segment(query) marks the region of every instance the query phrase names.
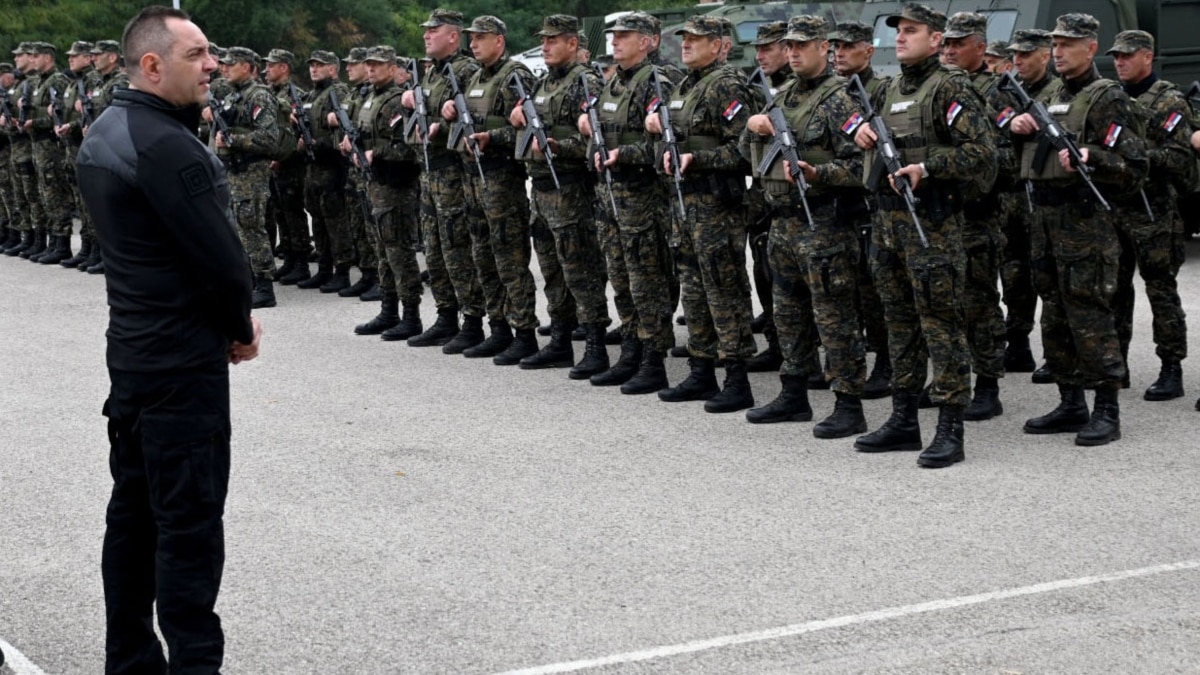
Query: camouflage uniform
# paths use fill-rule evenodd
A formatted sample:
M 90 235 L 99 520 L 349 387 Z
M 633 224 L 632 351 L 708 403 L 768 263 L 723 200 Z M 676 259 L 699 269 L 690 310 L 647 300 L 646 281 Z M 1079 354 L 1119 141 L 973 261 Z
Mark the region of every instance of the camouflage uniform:
M 89 99 L 98 93 L 103 77 L 88 64 L 82 71 L 74 73 L 75 79 L 63 94 L 63 107 L 65 120 L 70 128 L 69 134 L 65 139 L 65 158 L 64 167 L 73 201 L 73 207 L 77 212 L 81 221 L 80 236 L 83 244 L 81 255 L 62 261 L 72 268 L 85 258 L 84 250 L 90 250 L 94 236 L 94 227 L 81 197 L 75 175 L 75 165 L 78 151 L 83 139 L 82 129 L 84 125 L 83 115 L 74 108 L 77 101 L 89 100 L 89 107 L 94 108 Z M 91 54 L 95 46 L 88 42 L 76 41 L 72 46 L 67 55 Z
M 346 217 L 353 246 L 353 260 L 366 275 L 375 276 L 377 267 L 376 246 L 374 240 L 375 224 L 368 214 L 371 209 L 369 202 L 368 187 L 360 174 L 352 169 L 348 173 L 345 187 Z M 365 77 L 362 81 L 349 83 L 349 96 L 343 100 L 348 113 L 352 119 L 374 88 Z M 347 58 L 346 63 L 360 62 L 366 57 L 367 49 L 355 48 Z
M 353 241 L 347 218 L 344 186 L 347 179 L 347 163 L 338 149 L 338 133 L 326 123 L 328 115 L 333 111 L 331 93 L 335 94 L 343 105 L 349 94 L 349 88 L 335 77 L 314 84 L 305 106 L 313 123 L 314 150 L 315 160 L 308 164 L 305 178 L 304 199 L 306 209 L 311 216 L 313 237 L 319 257 L 319 266 L 327 278 L 335 266 L 347 271 L 353 262 Z M 309 63 L 336 64 L 340 61 L 332 52 L 317 50 L 310 55 Z M 319 285 L 314 282 L 310 287 Z
M 297 150 L 287 159 L 278 161 L 270 182 L 270 198 L 267 205 L 267 225 L 277 230 L 279 239 L 279 248 L 282 253 L 305 265 L 312 249 L 308 223 L 308 216 L 304 209 L 304 184 L 306 172 L 306 152 Z M 294 109 L 296 105 L 292 97 L 292 87 L 295 91 L 301 106 L 308 93 L 296 86 L 290 79 L 286 82 L 270 87 L 274 96 L 286 106 Z M 268 63 L 285 62 L 294 70 L 296 62 L 293 53 L 280 49 L 272 49 L 266 59 Z M 296 137 L 302 137 L 297 129 Z M 281 119 L 280 124 L 289 123 Z
M 6 131 L 10 141 L 9 162 L 10 191 L 12 207 L 16 212 L 16 220 L 13 226 L 22 233 L 22 241 L 4 250 L 6 255 L 15 256 L 27 250 L 33 244 L 34 228 L 41 228 L 41 221 L 34 219 L 34 210 L 38 208 L 36 196 L 36 178 L 32 158 L 32 140 L 27 133 L 17 127 L 21 114 L 18 103 L 26 91 L 32 93 L 34 76 L 15 71 L 17 78 L 8 92 L 10 107 L 14 117 Z M 29 53 L 27 43 L 22 43 L 12 54 L 17 55 Z
M 31 134 L 33 138 L 33 159 L 36 171 L 43 219 L 37 222 L 44 224 L 50 237 L 69 237 L 72 231 L 72 211 L 74 203 L 65 169 L 65 156 L 64 143 L 53 133 L 54 120 L 47 112 L 47 107 L 54 103 L 61 106 L 63 95 L 71 85 L 70 79 L 63 71 L 51 70 L 43 73 L 33 93 L 33 125 Z M 53 52 L 53 47 L 40 42 L 40 53 Z
M 100 76 L 99 88 L 92 93 L 95 115 L 99 116 L 106 108 L 112 104 L 114 94 L 117 89 L 128 87 L 129 81 L 128 77 L 121 66 L 117 65 L 107 73 Z M 91 54 L 96 55 L 106 52 L 119 53 L 119 42 L 112 40 L 102 40 L 97 42 Z M 210 83 L 210 92 L 213 87 Z
M 0 128 L 0 203 L 2 207 L 0 227 L 0 235 L 8 235 L 0 238 L 0 250 L 16 245 L 20 240 L 21 227 L 19 223 L 20 215 L 14 197 L 11 166 L 11 152 L 13 130 L 11 121 Z M 4 97 L 7 114 L 10 117 L 15 114 L 9 90 L 2 90 L 0 96 Z M 14 67 L 9 63 L 0 63 L 0 76 L 13 73 Z

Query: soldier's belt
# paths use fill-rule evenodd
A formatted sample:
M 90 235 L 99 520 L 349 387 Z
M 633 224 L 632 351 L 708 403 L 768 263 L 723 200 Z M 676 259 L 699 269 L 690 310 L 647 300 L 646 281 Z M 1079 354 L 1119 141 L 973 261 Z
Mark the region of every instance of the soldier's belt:
M 32 140 L 37 142 L 52 140 L 56 137 L 53 131 L 49 131 L 33 130 L 30 135 Z
M 590 182 L 591 176 L 585 172 L 577 172 L 562 172 L 558 173 L 559 186 L 564 186 Z M 534 190 L 541 192 L 552 192 L 557 190 L 553 177 L 549 175 L 542 176 L 531 177 L 532 186 Z
M 626 168 L 611 171 L 612 179 L 614 183 L 625 183 L 650 180 L 655 174 L 648 166 L 637 168 L 634 167 Z
M 420 168 L 415 162 L 383 160 L 373 162 L 371 166 L 373 175 L 377 183 L 392 187 L 404 186 L 418 179 Z
M 267 157 L 260 155 L 248 155 L 239 153 L 222 158 L 227 160 L 228 174 L 237 175 L 244 173 L 252 168 L 257 166 L 261 163 L 271 161 Z
M 682 180 L 679 185 L 680 192 L 684 195 L 700 193 L 712 193 L 718 188 L 718 182 L 732 180 L 738 178 L 738 174 L 731 172 L 709 172 L 698 175 L 693 174 L 691 178 Z
M 456 167 L 463 165 L 458 157 L 452 154 L 443 154 L 435 155 L 431 154 L 428 163 L 428 171 L 430 173 L 445 169 L 453 166 Z
M 1075 203 L 1085 202 L 1090 203 L 1094 202 L 1094 196 L 1090 189 L 1085 186 L 1056 188 L 1052 187 L 1035 187 L 1030 195 L 1031 202 L 1039 206 L 1058 206 Z
M 485 173 L 498 172 L 510 172 L 514 173 L 523 171 L 523 165 L 514 158 L 507 156 L 500 157 L 486 157 L 480 160 L 478 168 Z M 474 165 L 474 161 L 469 155 L 462 159 L 463 166 L 471 169 L 474 175 L 477 168 Z
M 924 136 L 920 135 L 912 135 L 908 136 L 894 138 L 894 144 L 897 149 L 903 149 L 920 148 L 925 147 L 926 143 Z
M 999 216 L 1001 208 L 999 195 L 993 192 L 964 205 L 963 210 L 964 217 L 974 220 L 980 220 Z
M 954 194 L 943 189 L 919 190 L 916 195 L 920 202 L 918 209 L 927 213 L 938 212 L 940 216 L 947 217 L 961 210 L 961 199 Z M 907 203 L 903 196 L 881 192 L 876 195 L 876 203 L 880 211 L 907 211 L 908 207 Z
M 834 194 L 814 195 L 810 193 L 806 197 L 810 209 L 814 211 L 823 208 L 837 204 L 838 200 Z M 776 203 L 788 206 L 794 209 L 802 210 L 803 206 L 799 195 L 793 186 L 792 190 L 786 194 L 773 195 L 772 198 Z

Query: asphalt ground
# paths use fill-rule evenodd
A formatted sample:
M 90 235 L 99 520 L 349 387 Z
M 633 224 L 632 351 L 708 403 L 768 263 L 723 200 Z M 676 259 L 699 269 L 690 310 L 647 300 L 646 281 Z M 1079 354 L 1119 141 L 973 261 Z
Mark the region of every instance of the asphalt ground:
M 218 609 L 227 632 L 227 673 L 491 673 L 500 671 L 630 673 L 1167 673 L 1200 671 L 1200 548 L 1196 502 L 1200 375 L 1185 361 L 1187 397 L 1169 402 L 1145 403 L 1140 394 L 1157 376 L 1147 304 L 1139 297 L 1131 389 L 1122 397 L 1123 440 L 1098 448 L 1077 448 L 1069 436 L 1028 436 L 1020 424 L 1057 404 L 1056 387 L 1033 385 L 1024 373 L 1002 381 L 1003 417 L 967 426 L 967 461 L 941 471 L 917 469 L 914 453 L 862 455 L 847 440 L 817 441 L 808 422 L 752 427 L 739 415 L 709 415 L 697 403 L 669 404 L 569 380 L 564 370 L 525 371 L 351 333 L 378 308 L 358 301 L 280 286 L 278 307 L 258 312 L 267 330 L 260 359 L 232 368 L 234 463 L 226 520 L 228 557 Z M 8 662 L 0 671 L 24 674 L 102 672 L 104 626 L 99 560 L 109 480 L 102 408 L 106 387 L 104 279 L 0 256 L 0 643 Z M 1179 276 L 1185 308 L 1195 318 L 1200 277 L 1199 244 Z M 759 404 L 776 396 L 779 380 L 772 374 L 751 374 Z M 887 399 L 864 403 L 872 429 L 891 412 Z M 833 408 L 830 392 L 812 393 L 818 421 Z M 932 437 L 937 411 L 921 412 L 926 442 Z M 685 376 L 685 360 L 668 359 L 672 383 Z M 428 326 L 435 313 L 428 293 L 421 310 Z

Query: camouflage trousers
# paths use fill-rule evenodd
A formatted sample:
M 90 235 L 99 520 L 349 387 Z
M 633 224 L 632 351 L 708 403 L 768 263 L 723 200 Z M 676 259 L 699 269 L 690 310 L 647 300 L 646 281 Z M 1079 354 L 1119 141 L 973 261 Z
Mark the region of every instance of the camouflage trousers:
M 73 207 L 78 214 L 81 222 L 80 233 L 81 240 L 89 240 L 95 237 L 95 229 L 80 192 L 76 176 L 76 161 L 80 145 L 70 143 L 67 145 L 64 168 L 73 202 Z
M 1010 342 L 1016 337 L 1027 337 L 1032 332 L 1036 316 L 1037 294 L 1033 286 L 1030 258 L 1030 223 L 1029 204 L 1024 193 L 1007 193 L 1000 196 L 1003 215 L 1002 228 L 1005 238 L 1000 271 L 1003 293 L 1002 299 L 1007 311 L 1005 321 L 1007 338 Z
M 1113 220 L 1121 247 L 1113 306 L 1117 333 L 1122 355 L 1127 357 L 1132 336 L 1135 299 L 1133 279 L 1135 265 L 1143 280 L 1152 315 L 1152 333 L 1157 355 L 1162 361 L 1180 361 L 1187 357 L 1186 317 L 1178 291 L 1176 278 L 1183 261 L 1174 234 L 1176 223 L 1181 219 L 1171 200 L 1155 200 L 1154 209 L 1156 220 L 1150 221 L 1139 198 L 1136 205 L 1123 206 L 1114 204 L 1116 215 Z
M 305 178 L 304 197 L 305 208 L 311 216 L 314 242 L 320 255 L 320 265 L 326 268 L 335 265 L 347 270 L 353 263 L 353 243 L 347 218 L 345 193 L 346 169 L 342 164 L 314 163 L 308 165 Z
M 375 226 L 375 250 L 381 291 L 385 299 L 396 298 L 405 306 L 419 306 L 423 290 L 415 249 L 415 245 L 418 235 L 418 223 L 420 191 L 419 183 L 414 180 L 405 185 L 395 186 L 372 184 L 370 190 Z
M 880 354 L 887 354 L 888 347 L 887 330 L 882 301 L 871 273 L 873 220 L 852 226 L 857 230 L 859 251 L 858 261 L 856 265 L 856 295 L 855 302 L 864 336 L 866 350 Z
M 600 247 L 594 215 L 595 194 L 590 175 L 579 176 L 579 182 L 569 182 L 573 179 L 568 173 L 559 177 L 562 182 L 561 189 L 543 191 L 535 187 L 532 192 L 533 213 L 532 226 L 534 241 L 549 241 L 551 249 L 548 256 L 539 255 L 539 265 L 546 256 L 555 262 L 568 296 L 574 299 L 576 314 L 567 318 L 567 324 L 574 320 L 582 325 L 595 324 L 607 326 L 611 323 L 606 292 L 607 277 L 604 257 Z M 542 265 L 543 278 L 546 272 L 545 265 Z M 551 319 L 556 318 L 552 310 Z
M 64 167 L 65 158 L 63 145 L 57 140 L 56 139 L 33 140 L 33 158 L 37 176 L 37 183 L 43 218 L 38 224 L 45 226 L 51 236 L 69 235 L 72 230 L 72 218 L 71 214 L 74 204 Z
M 299 255 L 306 259 L 312 248 L 307 215 L 304 208 L 304 196 L 306 167 L 303 161 L 290 160 L 279 164 L 271 179 L 267 216 L 268 223 L 273 222 L 278 233 L 280 251 L 286 254 Z
M 614 179 L 611 197 L 606 184 L 598 183 L 597 238 L 606 260 L 608 278 L 614 290 L 616 307 L 623 335 L 635 334 L 650 350 L 665 352 L 674 345 L 674 330 L 671 323 L 675 305 L 671 288 L 676 285 L 666 235 L 668 220 L 666 194 L 652 173 L 645 181 Z M 611 201 L 616 201 L 617 215 L 612 214 Z
M 1041 326 L 1046 359 L 1060 384 L 1070 386 L 1118 388 L 1127 373 L 1115 327 L 1113 301 L 1116 291 L 1120 244 L 1110 217 L 1096 209 L 1090 201 L 1081 200 L 1059 205 L 1039 205 L 1035 208 L 1030 235 L 1034 284 L 1042 301 Z
M 421 207 L 422 229 L 425 235 L 426 263 L 435 304 L 440 309 L 453 307 L 467 315 L 481 317 L 485 314 L 483 293 L 476 271 L 471 249 L 472 245 L 466 214 L 464 175 L 462 164 L 456 163 L 422 174 Z
M 866 369 L 865 350 L 856 303 L 859 249 L 857 228 L 836 223 L 835 205 L 831 203 L 812 210 L 816 226 L 813 230 L 803 214 L 789 207 L 783 216 L 773 220 L 770 234 L 769 257 L 773 278 L 775 319 L 784 360 L 780 374 L 807 376 L 811 364 L 815 361 L 818 341 L 825 347 L 828 368 L 824 374 L 833 391 L 856 396 L 862 396 Z M 816 331 L 812 331 L 812 321 L 815 316 Z
M 543 293 L 546 297 L 547 309 L 551 321 L 573 326 L 577 320 L 578 306 L 566 283 L 561 263 L 559 259 L 553 234 L 544 223 L 544 219 L 539 212 L 535 190 L 531 205 L 531 235 L 532 245 L 543 280 Z
M 20 230 L 18 222 L 19 217 L 16 205 L 14 201 L 10 167 L 11 163 L 11 144 L 7 137 L 4 137 L 0 149 L 0 215 L 3 219 L 4 226 Z
M 951 214 L 939 220 L 931 217 L 923 203 L 918 213 L 929 243 L 928 249 L 922 246 L 908 211 L 881 206 L 874 229 L 872 271 L 883 306 L 887 324 L 889 353 L 894 369 L 893 384 L 896 389 L 914 393 L 921 391 L 927 377 L 927 362 L 931 362 L 933 375 L 930 397 L 937 404 L 965 406 L 970 400 L 970 356 L 966 340 L 962 297 L 966 263 L 962 239 L 963 226 L 960 214 Z
M 19 140 L 14 142 L 11 148 L 10 173 L 13 200 L 19 213 L 19 230 L 26 231 L 45 226 L 37 190 L 36 173 L 32 158 L 32 140 Z
M 966 269 L 963 287 L 963 296 L 967 342 L 972 356 L 972 369 L 977 376 L 1000 378 L 1005 375 L 1004 360 L 1006 344 L 1006 330 L 998 282 L 1005 239 L 1001 230 L 1003 222 L 999 201 L 994 199 L 984 207 L 973 205 L 964 216 L 963 244 L 966 255 Z
M 754 356 L 756 348 L 750 324 L 752 316 L 749 282 L 746 267 L 746 234 L 744 216 L 739 205 L 724 205 L 710 192 L 698 191 L 685 195 L 686 217 L 681 219 L 675 213 L 674 230 L 679 238 L 676 259 L 681 288 L 681 298 L 689 332 L 688 349 L 692 356 L 710 359 L 743 360 Z
M 265 217 L 269 192 L 270 166 L 268 161 L 259 160 L 229 172 L 228 176 L 231 190 L 232 204 L 240 239 L 249 257 L 251 269 L 254 275 L 273 280 L 275 267 L 271 246 L 268 241 Z
M 465 181 L 468 195 L 468 219 L 472 242 L 472 252 L 489 319 L 493 321 L 503 319 L 514 329 L 532 329 L 538 326 L 536 311 L 536 285 L 531 271 L 530 208 L 525 188 L 524 172 L 505 170 L 489 171 L 486 184 L 475 174 L 469 174 Z
M 346 183 L 346 215 L 352 244 L 351 265 L 356 265 L 361 269 L 377 269 L 378 261 L 375 248 L 372 243 L 376 226 L 373 216 L 369 215 L 373 208 L 361 187 L 361 178 L 351 172 Z

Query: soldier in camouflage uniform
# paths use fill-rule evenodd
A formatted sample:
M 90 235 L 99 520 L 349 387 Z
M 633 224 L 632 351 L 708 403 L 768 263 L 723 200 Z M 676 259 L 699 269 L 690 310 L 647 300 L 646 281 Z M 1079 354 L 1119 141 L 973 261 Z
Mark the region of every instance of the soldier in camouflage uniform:
M 942 468 L 964 459 L 963 411 L 970 398 L 970 354 L 966 343 L 961 280 L 966 271 L 961 204 L 962 184 L 987 171 L 996 160 L 995 141 L 982 105 L 967 76 L 960 69 L 942 66 L 937 55 L 946 21 L 946 16 L 924 5 L 907 4 L 900 13 L 887 18 L 887 25 L 897 29 L 897 53 L 902 73 L 887 86 L 877 111 L 893 134 L 901 157 L 894 181 L 883 169 L 875 149 L 878 138 L 867 124 L 860 124 L 855 133 L 858 146 L 870 151 L 864 159 L 867 187 L 876 193 L 880 217 L 874 229 L 872 269 L 888 323 L 889 350 L 894 369 L 893 414 L 879 430 L 858 439 L 854 447 L 863 453 L 919 449 L 922 444 L 917 412 L 919 394 L 926 377 L 926 361 L 931 359 L 934 376 L 930 396 L 940 408 L 937 433 L 917 461 L 921 467 Z M 923 243 L 904 199 L 893 189 L 900 178 L 908 181 L 919 201 L 915 211 L 929 243 Z
M 472 318 L 465 326 L 481 325 L 485 311 L 483 294 L 471 253 L 470 227 L 465 209 L 465 167 L 460 153 L 445 146 L 449 125 L 436 121 L 444 104 L 452 98 L 448 79 L 444 73 L 445 67 L 451 67 L 460 84 L 469 80 L 480 66 L 460 51 L 463 16 L 458 12 L 436 8 L 422 26 L 425 30 L 426 55 L 434 60 L 421 81 L 430 118 L 430 138 L 426 139 L 429 164 L 422 176 L 422 229 L 425 235 L 426 261 L 432 293 L 438 310 L 438 320 L 423 333 L 408 340 L 410 346 L 446 345 L 459 333 L 458 312 Z M 404 94 L 404 106 L 415 110 L 417 100 L 411 91 Z M 412 143 L 421 143 L 421 139 L 413 138 Z
M 783 390 L 773 402 L 746 412 L 748 422 L 811 421 L 813 413 L 806 394 L 808 373 L 819 339 L 811 328 L 810 312 L 815 315 L 820 343 L 824 345 L 829 366 L 824 379 L 829 381 L 837 399 L 832 414 L 813 428 L 817 438 L 842 438 L 867 431 L 861 400 L 865 372 L 865 352 L 856 305 L 856 271 L 859 252 L 858 229 L 853 222 L 838 218 L 838 200 L 861 195 L 862 153 L 844 129 L 861 117 L 841 78 L 827 71 L 829 44 L 823 17 L 803 15 L 790 19 L 785 37 L 792 69 L 797 77 L 775 98 L 789 129 L 775 129 L 768 114 L 753 115 L 748 121 L 749 159 L 756 168 L 776 134 L 791 131 L 801 160 L 799 167 L 810 187 L 804 199 L 813 217 L 810 222 L 791 173 L 798 168 L 787 166 L 781 154 L 761 178 L 768 198 L 780 214 L 771 224 L 769 249 L 777 323 L 784 360 L 780 373 Z
M 77 254 L 58 261 L 63 267 L 74 268 L 87 259 L 94 245 L 94 226 L 80 195 L 75 176 L 75 164 L 78 151 L 83 139 L 84 105 L 86 99 L 88 115 L 92 114 L 93 108 L 90 97 L 100 87 L 101 77 L 92 66 L 94 45 L 89 42 L 75 41 L 67 53 L 69 67 L 74 79 L 62 96 L 65 124 L 55 127 L 55 133 L 64 140 L 66 149 L 64 167 L 74 207 L 79 215 L 81 223 L 80 233 L 81 247 Z
M 3 122 L 0 126 L 0 219 L 0 251 L 19 244 L 21 237 L 21 230 L 18 222 L 20 215 L 15 201 L 12 187 L 11 166 L 12 124 Z M 3 97 L 4 107 L 0 112 L 0 116 L 7 118 L 12 116 L 13 110 L 9 90 L 15 85 L 14 66 L 10 63 L 0 63 L 0 97 Z
M 1037 434 L 1076 432 L 1076 445 L 1099 446 L 1121 438 L 1118 394 L 1127 372 L 1114 322 L 1113 301 L 1116 289 L 1120 245 L 1111 216 L 1081 179 L 1066 150 L 1055 153 L 1032 135 L 1038 130 L 1032 115 L 1022 114 L 1009 123 L 1015 141 L 1020 139 L 1021 177 L 1033 181 L 1032 201 L 1035 205 L 1031 243 L 1034 282 L 1043 302 L 1041 325 L 1047 360 L 1058 381 L 1062 403 L 1047 415 L 1026 421 L 1024 431 Z M 1090 15 L 1075 13 L 1060 16 L 1052 33 L 1056 65 L 1062 79 L 1044 89 L 1038 97 L 1079 145 L 1082 162 L 1093 168 L 1092 179 L 1108 197 L 1132 196 L 1148 172 L 1145 144 L 1138 135 L 1139 123 L 1129 98 L 1116 82 L 1100 78 L 1093 62 L 1100 23 Z M 1096 389 L 1095 405 L 1090 417 L 1083 389 Z
M 984 61 L 989 72 L 994 75 L 1001 75 L 1012 70 L 1013 66 L 1013 59 L 1006 40 L 996 40 L 989 43 L 986 48 L 984 56 Z
M 230 127 L 229 142 L 219 133 L 213 141 L 218 154 L 227 164 L 233 204 L 239 236 L 248 254 L 254 279 L 253 308 L 271 307 L 276 305 L 273 283 L 275 269 L 265 221 L 269 188 L 271 157 L 280 143 L 280 124 L 288 121 L 278 119 L 278 102 L 266 86 L 257 81 L 258 55 L 246 47 L 230 47 L 221 61 L 229 66 L 228 77 L 232 92 L 225 98 L 221 113 Z
M 335 265 L 335 272 L 329 283 L 321 287 L 322 292 L 337 292 L 340 297 L 360 297 L 368 291 L 374 290 L 367 300 L 377 300 L 381 297 L 374 297 L 379 291 L 376 253 L 373 241 L 375 224 L 369 214 L 370 209 L 367 182 L 357 171 L 348 171 L 345 187 L 346 217 L 353 244 L 352 261 L 358 265 L 363 275 L 352 285 L 349 280 L 350 264 L 344 265 L 345 272 L 341 272 L 343 265 Z M 373 88 L 368 78 L 366 62 L 367 48 L 353 48 L 345 59 L 350 95 L 341 101 L 352 120 L 361 105 L 370 94 Z
M 95 118 L 97 117 L 112 103 L 114 94 L 117 89 L 128 87 L 128 78 L 121 63 L 120 44 L 115 40 L 99 40 L 92 51 L 96 71 L 100 78 L 99 87 L 90 93 Z M 100 246 L 94 244 L 89 255 L 77 265 L 77 269 L 92 274 L 103 274 L 104 268 Z M 84 128 L 85 136 L 88 129 Z
M 877 214 L 873 196 L 863 191 L 859 195 L 838 200 L 839 219 L 853 223 L 859 231 L 859 255 L 857 269 L 857 306 L 866 341 L 866 349 L 875 353 L 874 365 L 863 387 L 862 399 L 882 399 L 891 394 L 892 365 L 888 351 L 887 330 L 882 303 L 871 272 L 871 246 L 873 229 Z M 876 106 L 891 79 L 877 74 L 872 67 L 874 28 L 861 22 L 838 23 L 829 38 L 834 50 L 834 70 L 840 76 L 847 79 L 857 75 Z
M 32 139 L 26 131 L 22 121 L 33 111 L 27 110 L 22 101 L 31 96 L 39 76 L 33 61 L 31 43 L 23 42 L 13 51 L 16 80 L 8 92 L 14 118 L 5 120 L 5 126 L 10 128 L 9 132 L 11 141 L 10 162 L 14 202 L 21 217 L 18 228 L 22 231 L 21 241 L 3 250 L 6 255 L 28 257 L 30 250 L 36 247 L 39 252 L 45 249 L 45 232 L 42 226 L 40 200 L 37 191 L 36 173 L 33 162 Z
M 1114 305 L 1118 338 L 1128 366 L 1128 350 L 1133 331 L 1134 289 L 1132 281 L 1135 263 L 1144 283 L 1153 318 L 1152 330 L 1157 354 L 1162 364 L 1159 377 L 1144 393 L 1145 400 L 1160 401 L 1183 397 L 1181 362 L 1187 354 L 1186 321 L 1177 287 L 1176 276 L 1183 261 L 1183 222 L 1176 206 L 1179 190 L 1190 191 L 1196 182 L 1196 162 L 1189 148 L 1189 104 L 1175 85 L 1159 79 L 1153 71 L 1154 39 L 1148 32 L 1134 30 L 1119 33 L 1107 53 L 1114 55 L 1117 74 L 1141 121 L 1149 167 L 1148 179 L 1141 194 L 1112 200 L 1118 217 L 1112 219 L 1122 246 Z M 1152 215 L 1145 212 L 1148 204 Z
M 306 152 L 298 149 L 289 158 L 272 162 L 272 171 L 270 185 L 270 198 L 267 204 L 267 217 L 268 227 L 277 230 L 279 238 L 279 247 L 284 257 L 284 263 L 276 272 L 276 280 L 286 277 L 299 265 L 307 266 L 308 257 L 312 250 L 308 224 L 308 216 L 304 209 L 304 184 L 306 172 Z M 273 95 L 289 108 L 303 105 L 307 92 L 296 86 L 292 79 L 296 61 L 293 53 L 282 49 L 272 49 L 266 58 L 266 79 Z M 281 124 L 293 122 L 280 120 Z M 297 130 L 296 134 L 299 139 L 301 135 Z
M 612 285 L 623 338 L 620 358 L 607 370 L 588 379 L 595 386 L 620 386 L 623 394 L 649 394 L 668 386 L 663 359 L 674 339 L 671 321 L 675 303 L 671 296 L 672 275 L 666 228 L 669 220 L 665 186 L 656 176 L 654 149 L 645 132 L 645 113 L 656 97 L 650 76 L 656 72 L 665 77 L 648 57 L 661 26 L 655 18 L 641 11 L 621 16 L 607 32 L 611 33 L 612 50 L 618 69 L 593 102 L 609 152 L 607 163 L 603 163 L 592 145 L 590 161 L 603 178 L 607 169 L 612 178 L 611 191 L 606 180 L 597 184 L 599 208 L 597 212 L 598 241 L 606 257 L 608 279 Z M 587 114 L 579 116 L 578 125 L 585 137 L 593 134 Z
M 751 309 L 745 261 L 746 225 L 742 204 L 747 166 L 737 147 L 752 101 L 743 76 L 724 66 L 718 58 L 723 47 L 723 25 L 712 17 L 692 16 L 678 33 L 683 35 L 683 60 L 689 71 L 662 106 L 668 106 L 677 138 L 679 157 L 669 158 L 670 148 L 655 156 L 669 176 L 674 161 L 679 163 L 685 214 L 673 208 L 673 241 L 679 241 L 676 257 L 688 330 L 691 374 L 677 386 L 660 391 L 659 398 L 665 401 L 705 400 L 706 413 L 731 412 L 751 407 L 754 402 L 744 361 L 754 356 L 755 347 L 750 325 Z M 663 132 L 662 115 L 649 115 L 645 126 L 652 134 Z M 714 369 L 716 359 L 722 359 L 726 372 L 724 386 L 718 390 Z
M 585 168 L 587 143 L 575 127 L 577 113 L 586 103 L 581 78 L 588 80 L 588 93 L 599 93 L 603 85 L 588 64 L 573 59 L 581 25 L 576 17 L 561 14 L 546 17 L 538 34 L 542 41 L 542 51 L 548 71 L 534 86 L 526 89 L 550 144 L 557 178 L 557 185 L 536 138 L 531 139 L 524 159 L 532 184 L 532 229 L 535 240 L 549 241 L 538 257 L 545 276 L 547 262 L 553 261 L 561 279 L 558 288 L 552 289 L 548 280 L 546 290 L 552 326 L 557 325 L 559 348 L 573 356 L 571 345 L 565 338 L 568 327 L 575 323 L 584 326 L 587 333 L 585 355 L 569 371 L 570 379 L 586 379 L 607 371 L 611 365 L 605 345 L 605 329 L 611 322 L 605 290 L 606 276 L 604 260 L 599 244 L 594 216 L 595 193 L 593 177 Z M 511 112 L 510 121 L 523 135 L 533 133 L 521 107 L 517 104 Z M 551 294 L 574 298 L 574 316 L 555 313 L 571 308 L 569 303 L 550 301 Z M 629 335 L 629 350 L 633 351 L 637 336 Z
M 519 77 L 526 92 L 533 88 L 534 76 L 522 63 L 506 57 L 506 25 L 498 18 L 487 15 L 476 18 L 464 32 L 469 33 L 471 49 L 480 67 L 467 81 L 459 81 L 469 111 L 459 111 L 452 99 L 443 105 L 442 113 L 448 125 L 457 123 L 460 114 L 469 112 L 476 126 L 463 129 L 459 149 L 466 165 L 464 181 L 476 273 L 484 295 L 492 337 L 482 340 L 482 327 L 475 317 L 465 316 L 463 328 L 455 339 L 443 347 L 443 351 L 478 358 L 492 356 L 495 365 L 518 365 L 523 368 L 557 367 L 557 353 L 538 356 L 535 286 L 530 267 L 529 202 L 524 189 L 526 177 L 524 165 L 513 156 L 517 131 L 508 123 L 508 117 L 518 100 L 509 79 Z M 476 168 L 469 144 L 476 143 L 479 164 Z M 477 173 L 481 169 L 486 176 L 486 181 Z
M 56 47 L 40 41 L 35 48 L 35 57 L 41 77 L 33 93 L 33 116 L 27 127 L 33 139 L 33 155 L 43 216 L 49 240 L 43 252 L 29 255 L 30 261 L 56 264 L 71 256 L 70 242 L 73 225 L 72 214 L 74 202 L 66 172 L 64 145 L 55 133 L 56 119 L 61 119 L 66 115 L 62 97 L 71 85 L 71 79 L 55 65 Z

